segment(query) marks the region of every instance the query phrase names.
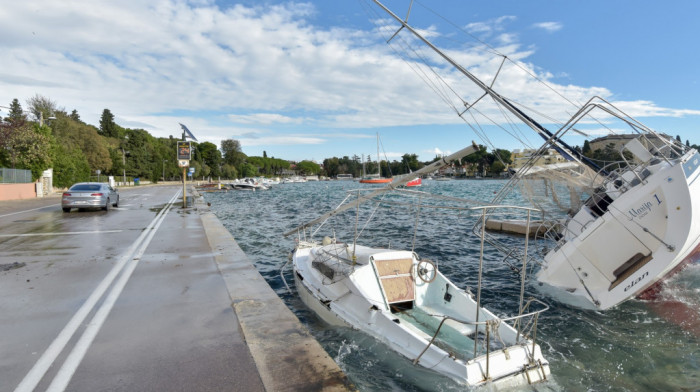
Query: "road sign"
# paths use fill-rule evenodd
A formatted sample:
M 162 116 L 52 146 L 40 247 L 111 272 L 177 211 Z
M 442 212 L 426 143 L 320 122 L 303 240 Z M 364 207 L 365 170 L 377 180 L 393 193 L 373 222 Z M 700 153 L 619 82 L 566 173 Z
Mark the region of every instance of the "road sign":
M 189 172 L 192 173 L 196 172 L 195 171 L 195 168 L 191 167 L 190 169 L 189 167 Z
M 190 160 L 191 158 L 191 143 L 186 141 L 178 141 L 177 144 L 177 159 L 180 160 Z
M 178 159 L 178 167 L 183 167 L 181 168 L 188 167 L 189 167 L 189 160 L 184 159 L 180 159 L 179 161 Z

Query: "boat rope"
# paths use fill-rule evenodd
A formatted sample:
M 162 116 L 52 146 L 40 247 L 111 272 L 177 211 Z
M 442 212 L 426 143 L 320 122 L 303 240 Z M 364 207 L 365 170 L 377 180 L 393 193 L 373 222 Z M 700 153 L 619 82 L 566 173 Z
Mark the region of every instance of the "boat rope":
M 421 208 L 420 208 L 422 196 L 423 195 L 419 196 L 418 206 L 416 211 L 416 215 L 414 225 L 414 229 L 412 243 L 411 252 L 415 251 L 416 238 L 417 234 L 418 222 L 420 214 Z

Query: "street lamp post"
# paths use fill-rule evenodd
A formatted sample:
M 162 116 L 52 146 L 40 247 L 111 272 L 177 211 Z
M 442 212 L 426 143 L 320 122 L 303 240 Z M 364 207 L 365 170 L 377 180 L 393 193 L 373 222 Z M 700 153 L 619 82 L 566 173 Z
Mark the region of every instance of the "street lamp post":
M 126 166 L 125 161 L 125 156 L 126 154 L 123 143 L 122 143 L 121 147 L 123 160 L 123 186 L 126 186 L 126 181 L 125 170 Z M 128 141 L 128 135 L 124 135 L 125 141 Z
M 125 168 L 125 152 L 123 147 L 120 149 L 122 150 L 123 160 L 123 182 L 122 186 L 124 186 L 126 185 Z

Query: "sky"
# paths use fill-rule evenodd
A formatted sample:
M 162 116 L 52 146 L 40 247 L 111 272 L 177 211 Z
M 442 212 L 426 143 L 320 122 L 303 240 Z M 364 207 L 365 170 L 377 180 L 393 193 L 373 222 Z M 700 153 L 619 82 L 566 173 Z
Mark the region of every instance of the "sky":
M 297 160 L 363 155 L 376 159 L 378 133 L 382 158 L 399 159 L 402 154 L 417 154 L 422 161 L 453 152 L 475 142 L 508 149 L 540 146 L 536 139 L 520 131 L 503 131 L 508 126 L 487 103 L 467 125 L 457 115 L 451 101 L 424 80 L 437 80 L 416 61 L 419 55 L 435 66 L 441 79 L 467 91 L 462 99 L 473 103 L 479 93 L 404 31 L 388 45 L 386 41 L 397 28 L 384 12 L 367 0 L 256 1 L 195 0 L 117 1 L 37 0 L 5 3 L 0 9 L 0 106 L 8 106 L 15 97 L 26 109 L 26 101 L 37 94 L 49 98 L 67 112 L 77 110 L 83 121 L 97 126 L 103 109 L 109 109 L 121 127 L 145 129 L 156 137 L 181 136 L 180 122 L 186 125 L 200 142 L 219 144 L 224 139 L 238 139 L 245 154 Z M 450 0 L 428 2 L 414 3 L 408 21 L 437 45 L 497 91 L 537 113 L 550 113 L 558 119 L 572 114 L 572 108 L 553 101 L 561 95 L 579 105 L 596 94 L 656 130 L 700 145 L 700 48 L 696 41 L 700 34 L 700 1 L 682 0 L 668 3 L 644 0 L 568 2 L 504 0 L 500 1 Z M 384 4 L 403 18 L 408 13 L 409 0 L 387 0 Z M 604 135 L 611 128 L 588 124 L 586 133 L 592 137 Z M 572 144 L 582 144 L 583 138 L 571 132 Z M 547 84 L 535 89 L 531 76 Z M 502 54 L 509 62 L 498 72 Z M 414 48 L 402 53 L 401 44 Z

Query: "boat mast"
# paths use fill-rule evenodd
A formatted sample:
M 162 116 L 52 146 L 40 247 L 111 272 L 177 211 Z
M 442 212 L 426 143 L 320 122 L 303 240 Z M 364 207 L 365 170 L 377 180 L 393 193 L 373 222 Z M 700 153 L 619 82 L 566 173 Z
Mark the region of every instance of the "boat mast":
M 377 154 L 378 166 L 377 177 L 378 179 L 381 178 L 381 159 L 379 153 L 379 136 L 377 131 L 376 135 L 377 141 Z
M 393 18 L 402 25 L 389 40 L 393 39 L 404 27 L 433 50 L 445 60 L 495 100 L 537 133 L 561 153 L 580 163 L 582 159 L 587 165 L 599 170 L 598 166 L 587 158 L 582 155 L 554 135 L 548 130 L 528 116 L 489 86 L 484 83 L 474 75 L 443 52 L 420 34 L 407 23 L 408 15 L 406 16 L 406 20 L 401 19 L 378 0 L 372 0 Z

